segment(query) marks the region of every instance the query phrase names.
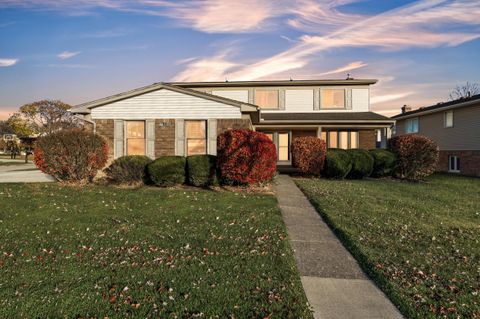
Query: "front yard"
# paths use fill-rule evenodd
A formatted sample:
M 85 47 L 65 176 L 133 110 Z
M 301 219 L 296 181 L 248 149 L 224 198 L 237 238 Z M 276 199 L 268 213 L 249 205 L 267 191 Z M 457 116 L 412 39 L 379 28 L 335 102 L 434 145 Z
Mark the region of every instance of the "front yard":
M 423 183 L 411 183 L 388 180 L 347 180 L 339 181 L 320 179 L 296 179 L 297 184 L 307 195 L 323 217 L 337 233 L 344 243 L 362 265 L 364 269 L 387 294 L 408 318 L 448 317 L 453 318 L 480 318 L 480 179 L 447 175 L 435 175 Z
M 119 318 L 132 317 L 191 318 L 195 317 L 232 318 L 311 318 L 286 235 L 285 227 L 273 196 L 253 194 L 183 189 L 165 189 L 145 188 L 134 190 L 92 186 L 81 188 L 61 187 L 55 184 L 0 184 L 0 317 L 78 317 Z

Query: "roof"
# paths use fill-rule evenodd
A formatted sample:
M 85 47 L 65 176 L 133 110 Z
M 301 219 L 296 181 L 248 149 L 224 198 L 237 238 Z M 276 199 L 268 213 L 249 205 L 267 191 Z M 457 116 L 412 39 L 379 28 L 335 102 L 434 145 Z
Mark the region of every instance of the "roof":
M 286 80 L 264 81 L 235 81 L 213 82 L 168 82 L 168 84 L 181 87 L 189 87 L 187 88 L 196 87 L 246 87 L 253 86 L 257 87 L 262 86 L 304 86 L 327 85 L 369 85 L 374 84 L 379 80 L 375 79 L 354 79 L 351 78 L 347 79 L 334 79 L 312 80 Z
M 467 98 L 463 98 L 443 103 L 439 103 L 431 106 L 426 107 L 422 107 L 418 109 L 398 114 L 392 117 L 394 119 L 402 119 L 420 115 L 437 112 L 443 111 L 452 108 L 456 108 L 460 107 L 469 106 L 473 104 L 480 103 L 480 94 L 478 94 Z
M 336 122 L 334 123 L 343 122 L 359 122 L 392 123 L 395 121 L 390 118 L 373 112 L 331 112 L 299 113 L 271 112 L 273 113 L 261 113 L 261 122 L 265 123 L 270 122 Z
M 243 111 L 248 112 L 257 111 L 258 107 L 252 104 L 242 102 L 235 100 L 198 91 L 188 88 L 175 86 L 173 85 L 161 82 L 162 83 L 155 83 L 151 85 L 132 90 L 107 97 L 78 105 L 71 109 L 71 113 L 86 114 L 90 113 L 90 109 L 125 99 L 162 89 L 166 89 L 180 93 L 198 97 L 238 107 Z

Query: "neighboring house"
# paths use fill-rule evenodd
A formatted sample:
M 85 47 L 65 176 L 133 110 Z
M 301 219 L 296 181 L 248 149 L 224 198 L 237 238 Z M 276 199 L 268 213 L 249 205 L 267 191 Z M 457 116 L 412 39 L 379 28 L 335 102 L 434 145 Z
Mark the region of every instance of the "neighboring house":
M 217 136 L 226 130 L 244 128 L 265 132 L 274 142 L 277 148 L 279 164 L 291 164 L 290 148 L 292 139 L 299 136 L 317 136 L 327 140 L 328 147 L 369 149 L 386 146 L 386 133 L 395 121 L 370 111 L 370 87 L 376 80 L 349 79 L 345 80 L 242 81 L 236 82 L 177 82 L 156 84 L 76 106 L 72 111 L 92 123 L 96 132 L 106 137 L 109 143 L 112 157 L 116 158 L 123 155 L 142 154 L 155 158 L 164 155 L 216 154 L 216 144 Z
M 430 137 L 438 144 L 440 151 L 439 170 L 464 174 L 469 175 L 480 176 L 480 94 L 471 97 L 421 108 L 413 111 L 404 106 L 401 113 L 393 117 L 396 121 L 393 135 L 412 134 L 418 134 Z

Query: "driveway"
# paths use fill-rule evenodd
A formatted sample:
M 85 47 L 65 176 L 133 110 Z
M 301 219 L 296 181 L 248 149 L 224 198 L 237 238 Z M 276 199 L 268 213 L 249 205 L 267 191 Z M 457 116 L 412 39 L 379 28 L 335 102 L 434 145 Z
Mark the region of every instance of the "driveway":
M 43 173 L 39 170 L 36 167 L 33 163 L 29 163 L 25 164 L 23 160 L 14 160 L 0 159 L 0 183 L 25 183 L 48 182 L 52 182 L 56 180 L 48 175 Z

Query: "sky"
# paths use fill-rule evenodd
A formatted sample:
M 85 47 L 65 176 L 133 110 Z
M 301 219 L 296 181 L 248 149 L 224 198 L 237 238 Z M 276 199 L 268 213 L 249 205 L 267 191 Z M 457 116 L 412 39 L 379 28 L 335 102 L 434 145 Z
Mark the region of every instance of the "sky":
M 380 81 L 371 88 L 372 110 L 388 116 L 398 113 L 402 105 L 407 104 L 415 108 L 445 101 L 453 88 L 466 82 L 480 82 L 480 0 L 459 1 L 435 0 L 402 1 L 396 0 L 219 0 L 203 1 L 141 0 L 0 0 L 0 119 L 4 119 L 24 104 L 43 99 L 58 99 L 74 105 L 162 81 L 213 81 L 303 79 L 344 79 L 348 73 L 355 78 L 374 78 Z

